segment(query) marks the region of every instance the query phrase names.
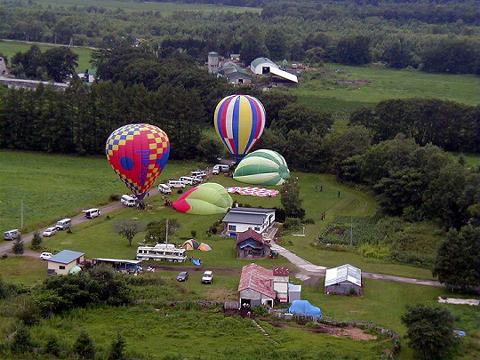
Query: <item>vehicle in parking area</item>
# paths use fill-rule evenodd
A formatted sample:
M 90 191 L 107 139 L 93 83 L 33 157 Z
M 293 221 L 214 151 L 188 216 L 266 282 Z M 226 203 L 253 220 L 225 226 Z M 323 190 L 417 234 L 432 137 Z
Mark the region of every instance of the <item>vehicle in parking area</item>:
M 170 194 L 171 192 L 171 187 L 166 184 L 165 184 L 162 183 L 158 185 L 158 191 L 163 194 Z
M 13 229 L 11 230 L 5 231 L 3 235 L 4 240 L 14 240 L 20 237 L 21 236 L 21 232 L 17 229 Z
M 42 252 L 39 257 L 41 258 L 39 259 L 45 260 L 49 260 L 53 255 L 52 253 L 48 252 Z
M 202 284 L 211 284 L 213 281 L 213 272 L 211 271 L 205 271 L 203 274 L 202 278 L 201 280 Z
M 92 219 L 97 217 L 101 215 L 101 211 L 100 210 L 96 208 L 91 208 L 93 209 L 83 210 L 84 214 L 85 212 L 85 217 L 88 219 Z
M 181 181 L 179 180 L 169 180 L 167 184 L 168 184 L 169 187 L 174 188 L 185 188 L 186 185 Z
M 217 175 L 221 172 L 223 172 L 224 173 L 229 171 L 230 170 L 230 166 L 225 164 L 215 164 L 212 170 L 212 174 Z
M 71 220 L 70 218 L 66 218 L 58 221 L 57 222 L 55 226 L 57 230 L 66 230 L 70 228 L 71 226 Z
M 185 272 L 181 272 L 177 275 L 176 280 L 180 282 L 185 282 L 187 280 L 189 276 L 188 272 L 184 271 Z
M 122 195 L 121 200 L 120 200 L 123 205 L 128 207 L 132 207 L 136 206 L 137 201 L 136 197 L 128 195 Z
M 186 185 L 193 185 L 195 184 L 195 180 L 191 177 L 183 176 L 179 178 L 179 182 L 180 181 Z
M 200 176 L 192 176 L 192 180 L 193 179 L 195 184 L 198 184 L 203 182 L 204 178 Z
M 206 172 L 204 171 L 198 170 L 194 170 L 196 171 L 192 171 L 191 174 L 192 177 L 200 177 L 202 178 L 207 176 Z
M 42 236 L 45 237 L 49 237 L 55 235 L 57 231 L 57 228 L 55 227 L 48 227 L 42 232 Z

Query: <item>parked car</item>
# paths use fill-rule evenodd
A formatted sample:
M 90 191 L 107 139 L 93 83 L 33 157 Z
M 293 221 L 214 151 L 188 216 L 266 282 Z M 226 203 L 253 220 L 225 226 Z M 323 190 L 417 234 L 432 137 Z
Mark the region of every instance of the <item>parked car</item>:
M 192 176 L 192 178 L 195 184 L 199 184 L 203 182 L 204 180 L 204 178 L 200 176 Z
M 230 170 L 230 166 L 225 164 L 217 164 L 215 165 L 214 165 L 212 170 L 212 174 L 217 175 L 221 172 L 224 173 L 228 172 Z
M 48 252 L 42 252 L 39 257 L 41 258 L 39 259 L 45 260 L 49 260 L 53 255 L 52 253 Z
M 206 172 L 204 171 L 198 170 L 194 170 L 196 171 L 192 171 L 191 174 L 192 177 L 199 177 L 203 178 L 207 176 Z
M 195 180 L 191 177 L 183 176 L 179 178 L 179 182 L 180 181 L 186 185 L 193 185 L 195 184 Z
M 42 236 L 45 237 L 49 237 L 55 235 L 57 231 L 57 228 L 55 227 L 48 227 L 42 232 Z
M 183 282 L 187 281 L 187 280 L 189 276 L 188 272 L 184 271 L 185 272 L 180 272 L 177 276 L 176 280 L 180 282 Z
M 181 181 L 177 180 L 169 180 L 167 184 L 168 184 L 169 187 L 174 188 L 185 188 L 186 185 Z
M 4 240 L 14 240 L 20 237 L 21 236 L 21 232 L 17 229 L 13 229 L 11 230 L 5 231 L 3 236 L 4 238 Z
M 172 192 L 170 186 L 168 186 L 168 185 L 163 183 L 158 185 L 158 191 L 163 194 L 170 194 Z
M 88 219 L 92 219 L 97 217 L 101 215 L 101 211 L 100 210 L 96 208 L 91 208 L 93 209 L 84 210 L 85 216 Z
M 122 195 L 121 200 L 120 200 L 123 205 L 128 207 L 132 207 L 136 206 L 137 201 L 136 197 L 128 195 Z
M 64 218 L 64 219 L 57 221 L 56 225 L 55 226 L 57 230 L 66 230 L 70 228 L 71 226 L 71 219 L 69 218 Z
M 203 274 L 202 278 L 201 280 L 202 284 L 212 284 L 213 280 L 213 272 L 211 271 L 205 271 Z

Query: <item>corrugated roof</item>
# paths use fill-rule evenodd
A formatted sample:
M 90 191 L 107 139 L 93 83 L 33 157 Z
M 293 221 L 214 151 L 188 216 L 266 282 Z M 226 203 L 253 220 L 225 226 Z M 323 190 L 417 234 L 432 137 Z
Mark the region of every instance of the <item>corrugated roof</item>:
M 236 242 L 237 244 L 243 241 L 251 238 L 257 241 L 262 243 L 264 242 L 263 237 L 261 234 L 252 229 L 249 229 L 245 231 L 237 234 L 237 240 Z
M 68 250 L 64 250 L 56 254 L 49 259 L 48 260 L 49 262 L 53 262 L 65 264 L 68 264 L 76 260 L 82 256 L 84 255 L 84 253 L 75 251 Z
M 258 225 L 262 225 L 265 221 L 268 214 L 275 211 L 274 209 L 247 208 L 239 207 L 230 209 L 228 213 L 225 216 L 222 221 L 228 223 L 236 223 Z
M 287 267 L 283 266 L 279 267 L 275 267 L 273 270 L 273 275 L 276 276 L 289 276 L 289 269 Z
M 255 59 L 251 62 L 251 66 L 254 68 L 258 66 L 260 64 L 265 63 L 269 63 L 270 65 L 274 65 L 275 67 L 279 67 L 273 61 L 265 57 L 260 57 Z
M 286 71 L 282 70 L 278 68 L 271 67 L 270 69 L 270 73 L 272 74 L 296 83 L 298 83 L 298 79 L 297 76 Z
M 124 259 L 106 258 L 95 258 L 94 260 L 102 262 L 110 262 L 117 263 L 134 264 L 138 264 L 142 262 L 142 260 L 128 260 Z
M 325 281 L 325 286 L 328 286 L 340 283 L 346 281 L 348 281 L 358 286 L 362 286 L 361 274 L 361 270 L 349 264 L 346 264 L 338 267 L 332 268 L 326 270 Z
M 276 294 L 273 288 L 273 274 L 272 270 L 267 269 L 253 263 L 243 267 L 241 275 L 239 284 L 238 291 L 244 291 L 242 290 L 250 289 L 260 293 L 274 299 L 276 298 Z

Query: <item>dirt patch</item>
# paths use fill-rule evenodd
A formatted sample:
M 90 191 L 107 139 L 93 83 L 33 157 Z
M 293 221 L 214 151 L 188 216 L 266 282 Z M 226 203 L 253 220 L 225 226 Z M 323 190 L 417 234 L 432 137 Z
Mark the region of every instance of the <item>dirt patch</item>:
M 227 268 L 222 268 L 208 267 L 208 268 L 189 266 L 178 266 L 158 265 L 153 265 L 156 271 L 165 271 L 180 272 L 184 271 L 193 272 L 202 272 L 206 270 L 212 270 L 215 274 L 222 275 L 239 274 L 241 270 L 237 269 Z

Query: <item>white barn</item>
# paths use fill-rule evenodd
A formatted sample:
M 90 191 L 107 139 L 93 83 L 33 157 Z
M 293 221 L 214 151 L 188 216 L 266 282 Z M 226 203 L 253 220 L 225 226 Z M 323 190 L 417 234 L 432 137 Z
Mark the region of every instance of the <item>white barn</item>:
M 289 81 L 293 83 L 298 83 L 298 79 L 297 76 L 281 69 L 278 65 L 271 60 L 264 57 L 260 57 L 252 61 L 250 68 L 253 73 L 257 75 L 264 75 L 271 74 L 284 80 Z

